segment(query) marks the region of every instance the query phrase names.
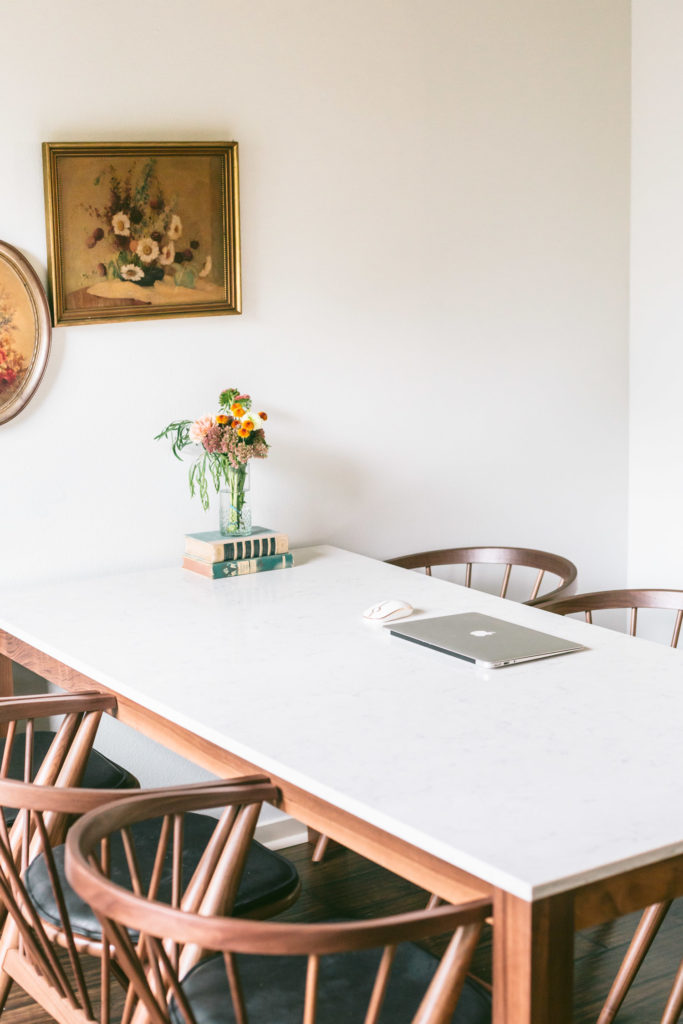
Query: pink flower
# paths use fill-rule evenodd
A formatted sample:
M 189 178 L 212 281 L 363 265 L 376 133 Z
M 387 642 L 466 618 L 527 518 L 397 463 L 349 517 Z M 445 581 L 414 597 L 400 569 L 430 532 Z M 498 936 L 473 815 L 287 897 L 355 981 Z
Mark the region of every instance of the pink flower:
M 189 439 L 195 443 L 202 443 L 205 436 L 214 424 L 213 417 L 208 416 L 195 420 L 189 428 Z
M 178 215 L 173 214 L 167 230 L 168 238 L 174 241 L 180 237 L 182 233 L 182 223 Z
M 212 424 L 200 440 L 206 451 L 212 453 L 224 451 L 224 430 L 222 426 L 218 424 Z
M 162 247 L 160 256 L 159 257 L 159 261 L 162 266 L 167 266 L 173 263 L 175 256 L 175 247 L 172 241 Z

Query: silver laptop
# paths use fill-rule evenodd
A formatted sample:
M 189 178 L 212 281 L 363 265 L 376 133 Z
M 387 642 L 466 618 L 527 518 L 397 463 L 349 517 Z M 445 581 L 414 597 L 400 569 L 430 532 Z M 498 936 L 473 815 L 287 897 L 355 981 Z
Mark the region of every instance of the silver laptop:
M 389 629 L 392 635 L 454 656 L 486 668 L 495 668 L 587 649 L 583 645 L 558 637 L 479 613 L 470 612 L 417 620 L 411 622 L 387 624 L 384 628 Z

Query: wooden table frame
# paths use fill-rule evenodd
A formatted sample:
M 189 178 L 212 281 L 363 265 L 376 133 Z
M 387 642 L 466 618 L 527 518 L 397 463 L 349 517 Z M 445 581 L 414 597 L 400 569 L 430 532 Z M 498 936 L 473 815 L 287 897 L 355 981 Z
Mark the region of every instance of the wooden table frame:
M 323 833 L 414 883 L 453 902 L 485 896 L 492 900 L 494 908 L 494 995 L 493 1024 L 572 1024 L 573 931 L 611 920 L 660 900 L 683 896 L 683 854 L 611 876 L 553 896 L 529 902 L 497 888 L 417 848 L 270 773 L 271 779 L 281 792 L 281 809 L 311 828 Z M 259 772 L 263 769 L 150 711 L 0 629 L 0 697 L 13 694 L 12 661 L 22 665 L 69 692 L 92 690 L 115 694 L 118 719 L 220 777 Z

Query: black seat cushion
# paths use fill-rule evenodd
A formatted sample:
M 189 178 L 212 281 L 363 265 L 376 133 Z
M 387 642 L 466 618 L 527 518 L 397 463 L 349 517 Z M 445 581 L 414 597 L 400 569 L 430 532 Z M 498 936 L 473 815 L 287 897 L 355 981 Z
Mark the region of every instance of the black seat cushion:
M 235 913 L 242 916 L 257 912 L 260 908 L 291 896 L 298 885 L 298 875 L 293 865 L 282 856 L 252 841 L 236 900 Z M 69 886 L 64 873 L 64 846 L 57 846 L 53 850 L 57 871 L 62 885 L 67 909 L 73 930 L 77 933 L 97 940 L 101 937 L 100 925 L 91 909 Z M 216 819 L 202 814 L 191 813 L 185 816 L 183 858 L 183 886 L 189 881 L 214 830 Z M 61 920 L 44 859 L 41 854 L 29 866 L 25 874 L 25 884 L 30 897 L 43 920 L 61 927 Z M 162 822 L 161 818 L 142 822 L 132 826 L 143 891 L 147 890 L 152 873 Z M 131 888 L 127 862 L 120 836 L 115 835 L 111 844 L 111 879 L 119 885 Z M 170 903 L 172 870 L 171 847 L 169 842 L 157 899 Z
M 306 957 L 260 956 L 237 955 L 236 959 L 243 988 L 248 1017 L 255 1024 L 301 1024 L 306 973 Z M 316 1024 L 337 1024 L 364 1020 L 382 951 L 368 950 L 321 957 Z M 403 943 L 397 951 L 380 1017 L 381 1024 L 410 1024 L 438 964 L 437 959 L 412 943 Z M 222 954 L 202 961 L 188 973 L 182 985 L 198 1024 L 235 1024 Z M 491 995 L 472 979 L 467 978 L 451 1024 L 491 1024 Z M 170 1013 L 173 1024 L 184 1024 L 184 1018 L 177 1005 L 171 1002 Z
M 138 780 L 125 769 L 94 749 L 89 754 L 81 784 L 82 787 L 97 789 L 131 789 L 139 787 Z M 17 780 L 24 780 L 25 734 L 16 734 L 12 747 L 8 777 Z M 38 770 L 56 734 L 53 730 L 35 730 L 34 737 L 33 774 Z M 10 827 L 19 812 L 15 808 L 5 807 L 3 811 L 6 822 Z M 0 739 L 0 763 L 4 752 L 6 739 Z
M 88 758 L 81 784 L 83 788 L 108 789 L 120 789 L 137 788 L 139 784 L 136 778 L 125 769 L 97 751 L 92 749 Z M 25 733 L 17 733 L 13 743 L 8 774 L 9 779 L 24 780 Z M 45 730 L 35 730 L 34 739 L 33 772 L 34 776 L 46 755 L 50 746 L 56 735 L 55 731 Z M 4 738 L 0 740 L 0 762 L 3 756 L 6 742 Z

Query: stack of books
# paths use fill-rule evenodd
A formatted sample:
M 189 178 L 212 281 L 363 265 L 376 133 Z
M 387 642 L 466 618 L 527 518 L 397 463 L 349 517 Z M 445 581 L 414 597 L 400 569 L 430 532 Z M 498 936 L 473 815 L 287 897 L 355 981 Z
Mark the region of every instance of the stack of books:
M 189 534 L 185 536 L 184 568 L 209 578 L 218 579 L 289 567 L 293 565 L 293 557 L 288 548 L 288 536 L 262 527 L 254 527 L 250 536 L 230 538 L 217 531 Z

